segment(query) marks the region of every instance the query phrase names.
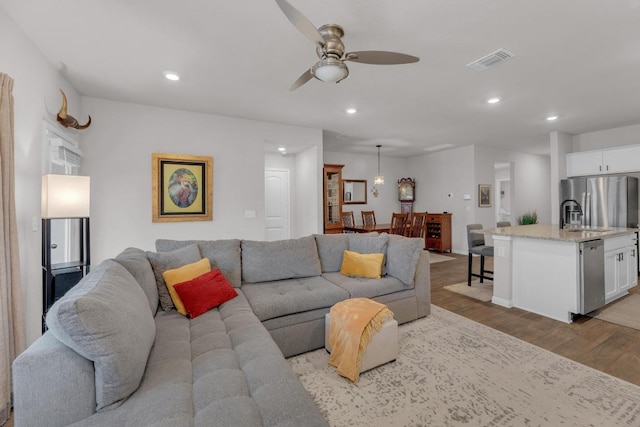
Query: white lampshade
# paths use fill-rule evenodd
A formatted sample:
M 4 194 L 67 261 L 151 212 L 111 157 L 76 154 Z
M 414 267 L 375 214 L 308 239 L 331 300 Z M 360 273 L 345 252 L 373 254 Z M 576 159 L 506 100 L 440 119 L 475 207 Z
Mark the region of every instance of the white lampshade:
M 48 174 L 42 176 L 41 211 L 42 218 L 85 218 L 90 217 L 90 177 L 86 176 L 68 175 L 60 175 Z
M 312 74 L 318 79 L 325 82 L 334 83 L 344 79 L 348 76 L 348 69 L 344 63 L 334 58 L 326 58 L 312 66 Z

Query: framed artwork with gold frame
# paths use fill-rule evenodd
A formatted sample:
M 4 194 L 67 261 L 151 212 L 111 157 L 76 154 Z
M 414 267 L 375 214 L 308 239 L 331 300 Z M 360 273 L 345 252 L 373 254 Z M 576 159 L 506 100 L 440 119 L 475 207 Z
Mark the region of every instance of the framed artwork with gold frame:
M 204 221 L 212 221 L 213 171 L 213 159 L 209 156 L 196 156 L 176 154 L 152 153 L 152 222 Z

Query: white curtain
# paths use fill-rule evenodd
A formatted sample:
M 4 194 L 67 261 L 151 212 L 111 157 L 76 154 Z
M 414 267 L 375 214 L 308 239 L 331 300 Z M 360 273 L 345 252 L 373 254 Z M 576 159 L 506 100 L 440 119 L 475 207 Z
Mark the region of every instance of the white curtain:
M 22 309 L 18 241 L 15 203 L 14 166 L 14 120 L 12 91 L 13 87 L 13 79 L 6 74 L 0 73 L 0 426 L 8 420 L 11 409 L 11 394 L 12 388 L 11 365 L 17 354 L 24 349 L 24 327 L 21 314 Z

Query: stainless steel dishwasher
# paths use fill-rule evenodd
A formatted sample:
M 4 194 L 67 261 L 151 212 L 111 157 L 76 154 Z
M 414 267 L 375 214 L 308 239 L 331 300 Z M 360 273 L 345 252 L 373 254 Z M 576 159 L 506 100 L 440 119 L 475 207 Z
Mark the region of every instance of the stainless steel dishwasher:
M 595 310 L 605 305 L 604 250 L 604 241 L 601 239 L 589 241 L 579 243 L 580 257 L 580 314 L 585 314 Z

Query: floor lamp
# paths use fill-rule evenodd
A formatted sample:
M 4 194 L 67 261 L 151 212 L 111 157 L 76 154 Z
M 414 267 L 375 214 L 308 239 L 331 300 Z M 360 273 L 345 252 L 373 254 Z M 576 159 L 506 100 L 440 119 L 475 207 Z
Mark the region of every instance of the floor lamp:
M 43 280 L 43 307 L 42 332 L 46 331 L 45 316 L 51 305 L 82 278 L 90 269 L 90 228 L 89 224 L 90 210 L 90 178 L 87 176 L 46 174 L 42 178 L 41 206 L 42 228 L 42 258 Z M 79 230 L 78 234 L 79 244 L 79 256 L 77 260 L 52 264 L 52 250 L 57 246 L 51 241 L 52 223 L 54 219 L 79 220 Z

